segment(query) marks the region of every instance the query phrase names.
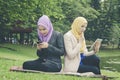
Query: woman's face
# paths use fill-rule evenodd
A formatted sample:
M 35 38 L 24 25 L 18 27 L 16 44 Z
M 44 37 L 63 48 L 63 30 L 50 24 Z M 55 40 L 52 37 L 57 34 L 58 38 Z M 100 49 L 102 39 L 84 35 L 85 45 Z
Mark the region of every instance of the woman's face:
M 38 29 L 41 34 L 45 36 L 48 34 L 48 30 L 43 26 L 39 26 Z
M 87 23 L 83 23 L 81 27 L 80 28 L 80 32 L 84 32 L 85 31 L 87 27 Z

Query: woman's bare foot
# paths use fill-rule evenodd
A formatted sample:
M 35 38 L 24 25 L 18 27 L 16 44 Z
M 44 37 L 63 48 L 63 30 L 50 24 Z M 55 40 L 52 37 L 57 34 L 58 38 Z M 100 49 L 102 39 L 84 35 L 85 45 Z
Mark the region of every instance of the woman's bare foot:
M 10 71 L 18 70 L 22 70 L 23 68 L 19 66 L 12 66 L 10 69 Z

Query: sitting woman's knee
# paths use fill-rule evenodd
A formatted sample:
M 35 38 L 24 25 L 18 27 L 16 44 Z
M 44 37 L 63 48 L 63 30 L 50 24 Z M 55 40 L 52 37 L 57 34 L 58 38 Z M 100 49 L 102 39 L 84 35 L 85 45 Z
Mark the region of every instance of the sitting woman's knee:
M 28 63 L 27 61 L 23 63 L 23 69 L 28 69 L 29 65 L 30 67 L 29 62 Z
M 93 71 L 94 74 L 100 74 L 100 71 L 96 66 Z

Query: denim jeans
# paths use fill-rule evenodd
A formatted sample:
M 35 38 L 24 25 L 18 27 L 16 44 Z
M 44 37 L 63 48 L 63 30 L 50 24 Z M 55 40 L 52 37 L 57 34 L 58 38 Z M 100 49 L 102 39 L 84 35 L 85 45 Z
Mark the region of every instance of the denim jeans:
M 86 72 L 92 72 L 96 74 L 101 74 L 100 69 L 100 65 L 99 67 L 100 61 L 100 60 L 96 55 L 86 56 L 82 55 L 84 54 L 79 55 L 81 56 L 81 60 L 80 65 L 78 71 L 79 72 L 81 73 Z

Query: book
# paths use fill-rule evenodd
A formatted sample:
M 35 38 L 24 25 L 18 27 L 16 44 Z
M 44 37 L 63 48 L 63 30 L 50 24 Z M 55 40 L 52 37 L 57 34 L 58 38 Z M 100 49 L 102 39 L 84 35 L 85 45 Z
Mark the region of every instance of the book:
M 96 48 L 100 48 L 102 40 L 102 39 L 99 38 L 95 40 L 95 41 L 91 46 L 89 50 L 94 50 Z

